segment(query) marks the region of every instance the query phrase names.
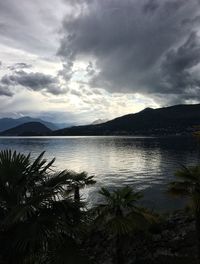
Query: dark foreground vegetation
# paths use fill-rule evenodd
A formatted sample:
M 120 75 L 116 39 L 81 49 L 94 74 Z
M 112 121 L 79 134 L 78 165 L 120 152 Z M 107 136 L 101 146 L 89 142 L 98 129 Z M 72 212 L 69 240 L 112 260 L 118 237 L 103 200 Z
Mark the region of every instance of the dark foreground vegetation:
M 0 264 L 7 264 L 44 264 L 65 263 L 69 264 L 100 263 L 111 264 L 156 263 L 200 263 L 200 166 L 192 167 L 182 167 L 177 173 L 177 180 L 170 185 L 168 191 L 174 195 L 189 196 L 191 204 L 191 209 L 172 213 L 168 215 L 160 215 L 140 206 L 138 202 L 142 195 L 128 187 L 117 189 L 113 191 L 103 188 L 99 191 L 102 201 L 91 209 L 87 209 L 87 204 L 80 198 L 80 188 L 95 182 L 92 176 L 88 176 L 85 172 L 77 173 L 70 171 L 55 171 L 53 166 L 54 160 L 47 162 L 43 157 L 43 152 L 34 160 L 29 156 L 6 150 L 0 152 Z

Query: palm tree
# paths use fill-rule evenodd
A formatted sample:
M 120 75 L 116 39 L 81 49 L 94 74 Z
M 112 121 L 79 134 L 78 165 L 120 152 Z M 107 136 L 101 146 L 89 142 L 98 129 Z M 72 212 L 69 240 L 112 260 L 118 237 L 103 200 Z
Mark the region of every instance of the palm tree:
M 178 180 L 170 183 L 169 190 L 168 190 L 171 194 L 184 197 L 185 196 L 190 198 L 191 203 L 195 216 L 197 240 L 198 253 L 199 261 L 200 264 L 200 166 L 196 166 L 188 167 L 182 166 L 182 168 L 176 172 L 175 176 L 179 179 Z
M 69 179 L 68 184 L 70 188 L 74 193 L 74 201 L 78 203 L 80 203 L 80 188 L 82 188 L 86 186 L 87 185 L 92 185 L 96 183 L 96 182 L 93 178 L 95 177 L 93 176 L 87 176 L 89 175 L 85 172 L 80 172 L 82 173 L 71 173 L 71 175 Z
M 79 231 L 76 226 L 76 222 L 77 214 L 80 218 L 80 204 L 75 203 L 67 194 L 67 183 L 71 174 L 67 171 L 56 172 L 51 169 L 55 159 L 48 162 L 43 158 L 44 151 L 34 160 L 31 159 L 30 154 L 26 155 L 8 150 L 0 151 L 0 242 L 1 246 L 0 251 L 0 255 L 4 263 L 51 263 L 46 261 L 47 255 L 54 241 L 69 239 L 75 241 L 76 235 Z
M 144 209 L 137 206 L 138 199 L 141 199 L 142 195 L 140 192 L 135 192 L 129 187 L 124 187 L 112 191 L 112 192 L 105 188 L 102 188 L 99 193 L 103 196 L 103 202 L 97 205 L 96 209 L 97 213 L 96 224 L 115 236 L 116 247 L 115 248 L 115 253 L 113 263 L 118 264 L 124 264 L 123 247 L 123 240 L 124 236 L 139 228 L 147 226 L 147 223 L 153 220 L 153 216 Z

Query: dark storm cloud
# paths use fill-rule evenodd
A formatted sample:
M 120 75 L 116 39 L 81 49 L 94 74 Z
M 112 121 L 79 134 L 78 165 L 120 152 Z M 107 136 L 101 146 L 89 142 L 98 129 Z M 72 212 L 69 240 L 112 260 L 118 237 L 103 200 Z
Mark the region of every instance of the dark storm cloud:
M 97 72 L 93 70 L 90 85 L 94 87 L 104 88 L 112 92 L 134 92 L 146 94 L 179 94 L 183 98 L 191 96 L 192 99 L 194 94 L 198 94 L 198 89 L 199 83 L 194 76 L 193 67 L 198 66 L 199 60 L 199 41 L 196 33 L 192 33 L 194 29 L 194 24 L 199 25 L 199 20 L 200 8 L 199 3 L 195 0 L 188 1 L 184 0 L 165 0 L 161 1 L 151 0 L 103 0 L 99 1 L 96 0 L 92 1 L 76 1 L 78 11 L 75 15 L 67 16 L 63 23 L 63 35 L 58 53 L 69 67 L 65 70 L 66 74 L 71 71 L 74 61 L 80 58 L 93 58 L 96 64 Z M 190 93 L 185 91 L 190 86 Z M 188 50 L 192 50 L 192 54 L 190 55 Z M 195 21 L 191 20 L 196 17 Z M 178 77 L 182 78 L 181 82 Z
M 61 94 L 66 92 L 65 90 L 61 88 L 57 79 L 58 78 L 52 77 L 53 76 L 37 72 L 32 72 L 28 73 L 22 70 L 18 70 L 11 74 L 4 75 L 1 79 L 1 84 L 5 86 L 11 87 L 20 85 L 35 91 L 43 91 L 54 94 L 55 95 Z
M 194 26 L 198 25 L 196 26 L 198 26 L 200 22 L 200 15 L 195 16 L 197 17 L 192 18 L 188 18 L 183 20 L 182 23 L 183 26 L 187 26 L 187 25 L 191 27 Z
M 149 0 L 148 2 L 147 0 L 147 4 L 146 2 L 143 7 L 143 11 L 146 13 L 150 12 L 154 12 L 159 6 L 158 1 L 156 0 Z
M 162 71 L 167 88 L 169 88 L 169 92 L 180 93 L 186 89 L 192 88 L 197 89 L 200 84 L 200 78 L 195 78 L 192 73 L 191 69 L 196 66 L 200 63 L 200 40 L 196 32 L 192 32 L 188 38 L 185 43 L 175 50 L 171 50 L 167 53 L 164 61 L 162 65 Z

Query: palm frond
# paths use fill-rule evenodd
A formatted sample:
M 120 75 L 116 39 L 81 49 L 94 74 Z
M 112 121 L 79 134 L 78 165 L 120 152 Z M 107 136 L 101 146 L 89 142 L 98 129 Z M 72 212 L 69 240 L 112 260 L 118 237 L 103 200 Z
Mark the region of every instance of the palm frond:
M 138 200 L 142 198 L 141 192 L 135 192 L 129 187 L 124 187 L 110 191 L 106 188 L 102 188 L 99 192 L 103 197 L 103 202 L 102 202 L 96 206 L 96 215 L 95 223 L 97 227 L 104 228 L 109 232 L 114 233 L 118 235 L 123 235 L 135 230 L 140 226 L 140 228 L 144 228 L 147 223 L 153 221 L 153 215 L 150 219 L 150 213 L 146 214 L 148 212 L 141 208 L 137 204 Z
M 44 157 L 45 151 L 33 160 L 30 154 L 26 155 L 9 150 L 0 151 L 0 228 L 0 236 L 4 238 L 5 250 L 0 248 L 0 253 L 7 262 L 5 263 L 35 263 L 39 264 L 45 258 L 50 246 L 50 241 L 55 240 L 62 240 L 63 235 L 74 239 L 80 231 L 80 227 L 85 221 L 84 211 L 79 209 L 84 207 L 84 203 L 74 201 L 69 194 L 69 186 L 75 173 L 67 171 L 56 172 L 50 168 L 56 159 L 52 159 L 49 163 Z M 10 243 L 12 246 L 12 262 L 9 258 L 9 252 Z M 80 177 L 84 180 L 85 174 Z

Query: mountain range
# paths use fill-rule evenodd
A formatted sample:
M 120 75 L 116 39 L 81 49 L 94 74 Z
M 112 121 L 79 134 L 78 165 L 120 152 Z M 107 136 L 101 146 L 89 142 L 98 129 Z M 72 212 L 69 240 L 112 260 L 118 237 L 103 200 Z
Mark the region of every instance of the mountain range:
M 7 130 L 0 133 L 1 136 L 42 136 L 51 135 L 52 131 L 52 130 L 48 128 L 48 127 L 43 124 L 39 122 L 27 122 L 29 123 L 22 124 L 13 128 Z
M 0 121 L 0 132 L 10 129 L 22 124 L 32 122 L 39 122 L 47 127 L 52 130 L 55 130 L 63 128 L 69 126 L 68 124 L 64 123 L 54 123 L 42 120 L 43 119 L 38 118 L 34 118 L 27 116 L 23 116 L 25 117 L 17 118 L 18 119 L 10 118 L 1 118 Z
M 200 126 L 200 104 L 195 104 L 191 105 L 177 105 L 173 106 L 154 109 L 150 108 L 147 108 L 139 112 L 134 114 L 130 114 L 119 117 L 104 123 L 94 125 L 78 126 L 71 127 L 59 130 L 53 132 L 53 135 L 161 135 L 178 134 L 189 133 L 195 130 L 197 126 Z
M 7 135 L 32 135 L 49 135 L 53 136 L 78 135 L 149 135 L 147 136 L 156 135 L 163 135 L 186 134 L 190 134 L 196 130 L 199 130 L 200 124 L 200 104 L 194 104 L 190 105 L 177 105 L 173 106 L 154 109 L 151 108 L 147 108 L 137 113 L 125 115 L 106 122 L 100 124 L 96 124 L 77 126 L 70 127 L 53 131 L 46 126 L 40 122 L 30 122 L 20 126 L 7 130 L 0 134 L 4 136 Z

